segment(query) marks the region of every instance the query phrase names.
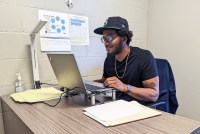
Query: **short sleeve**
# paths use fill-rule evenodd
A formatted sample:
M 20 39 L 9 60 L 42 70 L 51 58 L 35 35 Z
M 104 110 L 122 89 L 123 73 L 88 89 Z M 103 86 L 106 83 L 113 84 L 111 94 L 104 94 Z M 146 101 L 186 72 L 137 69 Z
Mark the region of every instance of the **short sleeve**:
M 141 56 L 141 61 L 140 66 L 142 73 L 142 81 L 150 79 L 155 77 L 158 76 L 157 65 L 155 59 L 150 51 L 146 50 L 142 52 L 140 56 Z

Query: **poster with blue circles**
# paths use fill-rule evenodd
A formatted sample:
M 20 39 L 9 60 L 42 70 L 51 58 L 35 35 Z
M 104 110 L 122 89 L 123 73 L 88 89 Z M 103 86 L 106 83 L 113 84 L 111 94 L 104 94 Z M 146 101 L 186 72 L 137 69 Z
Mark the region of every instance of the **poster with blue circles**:
M 43 20 L 48 21 L 46 25 L 44 26 L 40 32 L 40 36 L 45 37 L 54 37 L 69 38 L 69 18 L 68 14 L 64 13 L 50 11 L 44 10 L 38 10 L 39 18 L 41 20 Z
M 88 17 L 85 16 L 75 15 L 64 13 L 51 11 L 43 10 L 38 10 L 38 12 L 39 20 L 46 21 L 48 21 L 47 22 L 44 27 L 40 30 L 40 38 L 41 50 L 44 51 L 71 51 L 71 45 L 89 45 L 89 34 Z

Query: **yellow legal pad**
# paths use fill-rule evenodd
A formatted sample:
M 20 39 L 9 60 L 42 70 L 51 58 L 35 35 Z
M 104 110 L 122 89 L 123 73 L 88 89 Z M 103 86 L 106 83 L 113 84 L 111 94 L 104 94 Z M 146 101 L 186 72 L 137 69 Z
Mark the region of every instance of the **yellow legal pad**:
M 60 96 L 63 92 L 52 87 L 48 87 L 50 88 L 45 88 L 37 89 L 27 90 L 23 92 L 15 93 L 10 95 L 10 97 L 12 97 L 15 101 L 20 102 L 37 102 L 42 101 L 49 100 L 57 98 L 61 97 Z

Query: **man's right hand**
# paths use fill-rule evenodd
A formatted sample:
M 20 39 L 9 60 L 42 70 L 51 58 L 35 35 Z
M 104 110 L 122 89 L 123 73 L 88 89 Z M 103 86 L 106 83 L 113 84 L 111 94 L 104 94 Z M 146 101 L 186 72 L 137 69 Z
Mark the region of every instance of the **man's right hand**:
M 95 82 L 104 83 L 104 81 L 107 79 L 102 76 L 102 78 L 100 79 L 94 80 Z

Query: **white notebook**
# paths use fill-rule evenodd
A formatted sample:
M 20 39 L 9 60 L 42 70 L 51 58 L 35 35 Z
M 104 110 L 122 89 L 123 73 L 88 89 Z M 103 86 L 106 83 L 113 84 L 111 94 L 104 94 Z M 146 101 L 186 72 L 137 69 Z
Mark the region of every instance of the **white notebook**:
M 142 119 L 158 115 L 162 114 L 161 113 L 157 111 L 144 106 L 140 104 L 135 101 L 129 102 L 123 100 L 119 100 L 117 101 L 111 102 L 99 105 L 89 107 L 84 109 L 85 112 L 83 113 L 90 117 L 94 119 L 102 124 L 106 126 L 112 126 L 124 123 Z

